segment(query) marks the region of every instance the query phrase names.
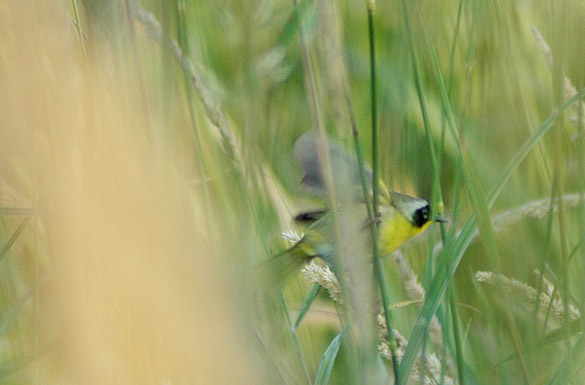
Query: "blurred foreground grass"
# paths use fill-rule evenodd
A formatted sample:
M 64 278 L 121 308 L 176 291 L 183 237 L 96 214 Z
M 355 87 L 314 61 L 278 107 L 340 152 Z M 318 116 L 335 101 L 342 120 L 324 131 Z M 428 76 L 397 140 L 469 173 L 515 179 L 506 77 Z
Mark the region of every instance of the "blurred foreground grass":
M 340 310 L 323 289 L 296 330 L 290 330 L 312 285 L 300 273 L 277 300 L 259 299 L 254 290 L 254 266 L 285 247 L 279 232 L 291 229 L 291 215 L 314 203 L 299 191 L 300 171 L 291 165 L 293 141 L 321 120 L 331 135 L 351 146 L 351 118 L 355 118 L 366 157 L 370 159 L 370 82 L 366 2 L 303 1 L 294 12 L 294 2 L 227 2 L 143 1 L 136 8 L 133 1 L 9 2 L 0 4 L 0 264 L 0 382 L 8 384 L 55 383 L 185 384 L 200 383 L 325 383 L 323 356 L 334 359 L 329 384 L 392 382 L 391 362 L 360 350 L 353 329 L 336 339 L 344 327 Z M 585 306 L 585 208 L 581 198 L 585 188 L 585 156 L 582 103 L 562 104 L 585 85 L 584 52 L 585 10 L 582 1 L 535 2 L 470 1 L 379 1 L 375 18 L 383 180 L 392 188 L 437 202 L 440 186 L 448 223 L 443 242 L 438 226 L 402 248 L 404 259 L 383 259 L 391 288 L 393 326 L 404 336 L 405 362 L 421 355 L 430 367 L 419 378 L 402 364 L 403 383 L 503 383 L 550 384 L 583 383 L 584 344 L 580 316 Z M 408 262 L 427 292 L 424 308 L 403 273 Z M 425 326 L 436 310 L 443 335 L 434 340 Z M 310 102 L 310 81 L 317 91 L 317 103 Z M 299 45 L 299 24 L 308 49 Z M 420 104 L 428 115 L 425 128 Z M 438 156 L 433 164 L 430 145 Z M 315 73 L 308 77 L 307 62 Z

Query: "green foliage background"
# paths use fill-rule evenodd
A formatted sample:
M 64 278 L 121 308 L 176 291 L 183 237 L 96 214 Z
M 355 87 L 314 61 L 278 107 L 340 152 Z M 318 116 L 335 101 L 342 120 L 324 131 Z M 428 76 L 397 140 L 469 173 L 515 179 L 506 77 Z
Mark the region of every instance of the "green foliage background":
M 447 331 L 446 344 L 455 348 L 453 324 L 447 313 L 455 311 L 462 350 L 451 353 L 465 362 L 465 383 L 521 383 L 530 384 L 583 383 L 583 326 L 570 326 L 568 321 L 555 324 L 536 312 L 534 303 L 504 289 L 476 282 L 475 271 L 489 271 L 517 279 L 543 291 L 538 270 L 551 281 L 562 301 L 585 311 L 585 247 L 585 209 L 583 204 L 560 208 L 541 219 L 526 218 L 495 233 L 489 218 L 539 199 L 585 192 L 585 153 L 581 107 L 560 109 L 567 95 L 563 74 L 580 90 L 585 86 L 585 51 L 582 46 L 585 29 L 585 5 L 579 0 L 548 1 L 474 0 L 444 1 L 377 1 L 375 16 L 381 164 L 382 178 L 391 188 L 428 199 L 436 209 L 441 189 L 445 216 L 449 218 L 444 255 L 453 255 L 457 231 L 474 215 L 483 235 L 469 246 L 455 272 L 439 309 Z M 370 75 L 366 2 L 305 0 L 296 4 L 292 1 L 142 1 L 139 5 L 158 20 L 164 32 L 174 39 L 203 79 L 203 95 L 173 56 L 172 47 L 150 40 L 147 26 L 135 20 L 129 26 L 125 1 L 72 1 L 70 15 L 84 32 L 80 49 L 90 61 L 96 45 L 109 45 L 116 68 L 137 84 L 133 102 L 144 107 L 145 131 L 150 130 L 153 144 L 173 147 L 178 155 L 177 169 L 193 176 L 187 183 L 207 198 L 205 212 L 192 213 L 213 223 L 206 232 L 210 244 L 218 245 L 217 261 L 236 277 L 234 287 L 245 287 L 254 265 L 283 248 L 277 239 L 300 202 L 300 171 L 293 166 L 292 147 L 296 139 L 316 125 L 316 116 L 320 116 L 328 132 L 351 148 L 351 118 L 355 117 L 366 159 L 370 159 Z M 242 296 L 240 313 L 243 334 L 250 335 L 252 349 L 276 362 L 266 368 L 267 383 L 302 383 L 315 378 L 322 354 L 343 327 L 330 317 L 305 320 L 294 336 L 288 331 L 283 306 L 277 305 L 272 318 L 255 321 L 259 336 L 268 326 L 279 330 L 281 338 L 258 344 L 248 312 L 255 304 L 252 296 Z M 431 296 L 431 280 L 442 267 L 443 260 L 431 251 L 442 240 L 438 225 L 402 249 Z M 555 117 L 553 127 L 537 142 L 504 186 L 499 177 L 521 147 L 551 114 Z M 342 343 L 329 383 L 341 383 L 358 377 L 356 365 Z M 408 338 L 421 309 L 416 304 L 393 310 L 394 327 Z M 311 285 L 298 279 L 285 289 L 286 308 L 294 319 Z M 234 147 L 231 155 L 203 101 L 207 97 L 221 111 Z M 383 260 L 395 303 L 409 300 L 392 261 Z M 2 313 L 13 314 L 16 287 L 26 281 L 1 279 Z M 16 328 L 2 329 L 2 338 L 27 335 L 31 315 L 16 308 Z M 6 245 L 19 221 L 3 215 L 0 246 Z M 554 64 L 550 69 L 531 28 L 536 27 L 550 46 Z M 319 109 L 314 110 L 308 90 L 310 80 L 303 57 L 312 64 Z M 544 336 L 553 329 L 563 331 L 561 341 L 541 347 Z M 3 349 L 0 361 L 12 365 L 16 348 Z M 488 207 L 488 192 L 500 187 L 504 188 L 492 207 Z M 330 299 L 322 293 L 317 302 L 334 314 Z M 10 276 L 24 275 L 18 262 L 11 262 Z M 6 250 L 1 259 L 18 259 L 17 251 Z M 309 50 L 301 50 L 299 25 Z M 425 126 L 421 112 L 421 99 L 429 116 Z M 431 157 L 429 142 L 438 155 L 435 163 Z M 5 383 L 14 383 L 14 377 L 4 377 Z M 73 3 L 80 9 L 76 19 Z M 345 96 L 352 98 L 350 110 Z

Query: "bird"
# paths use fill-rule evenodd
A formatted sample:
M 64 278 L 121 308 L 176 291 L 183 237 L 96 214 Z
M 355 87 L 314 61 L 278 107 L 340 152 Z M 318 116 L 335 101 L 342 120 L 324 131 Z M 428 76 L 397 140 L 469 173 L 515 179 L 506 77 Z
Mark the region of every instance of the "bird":
M 359 258 L 358 254 L 371 254 L 371 232 L 367 230 L 371 222 L 367 213 L 364 196 L 358 169 L 357 158 L 337 142 L 327 139 L 326 144 L 329 154 L 334 189 L 342 197 L 334 209 L 322 208 L 301 212 L 294 217 L 296 222 L 307 226 L 301 238 L 289 248 L 275 255 L 265 262 L 263 268 L 265 276 L 281 284 L 289 276 L 314 258 L 321 258 L 334 272 L 338 271 L 336 253 L 349 255 L 353 258 Z M 445 221 L 440 217 L 432 217 L 430 204 L 426 200 L 403 193 L 390 191 L 381 183 L 379 212 L 375 219 L 378 225 L 379 232 L 378 245 L 381 255 L 391 254 L 407 241 L 422 233 L 435 221 Z M 295 142 L 294 150 L 295 160 L 303 171 L 302 186 L 313 195 L 324 197 L 326 193 L 325 178 L 318 155 L 320 139 L 316 133 L 308 132 Z M 365 168 L 366 185 L 372 186 L 373 174 L 370 168 Z

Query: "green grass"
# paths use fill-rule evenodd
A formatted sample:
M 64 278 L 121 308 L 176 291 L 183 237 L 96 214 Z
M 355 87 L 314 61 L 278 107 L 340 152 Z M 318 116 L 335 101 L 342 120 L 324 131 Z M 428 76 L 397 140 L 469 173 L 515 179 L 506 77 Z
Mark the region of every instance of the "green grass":
M 583 326 L 569 317 L 572 308 L 585 312 L 585 204 L 569 195 L 585 193 L 585 144 L 582 99 L 585 93 L 582 40 L 585 24 L 583 4 L 575 0 L 548 3 L 501 1 L 380 1 L 369 16 L 365 2 L 345 2 L 294 1 L 248 2 L 140 1 L 141 11 L 123 1 L 112 7 L 90 0 L 71 2 L 68 17 L 75 22 L 69 33 L 79 40 L 76 51 L 67 54 L 93 60 L 98 44 L 110 47 L 112 68 L 129 79 L 132 91 L 127 97 L 155 154 L 170 149 L 168 174 L 176 173 L 203 204 L 192 213 L 212 254 L 210 259 L 231 278 L 223 283 L 239 294 L 232 322 L 246 341 L 266 383 L 306 384 L 390 383 L 396 374 L 400 384 L 424 382 L 412 379 L 421 360 L 441 362 L 437 377 L 447 383 L 476 384 L 582 384 L 584 357 Z M 377 354 L 378 334 L 374 315 L 354 314 L 299 274 L 286 283 L 283 292 L 261 299 L 240 288 L 263 284 L 253 281 L 255 265 L 287 247 L 278 234 L 295 227 L 289 221 L 302 207 L 325 204 L 300 189 L 301 172 L 293 164 L 293 144 L 303 133 L 313 129 L 339 139 L 349 150 L 358 150 L 367 164 L 380 157 L 375 172 L 391 189 L 422 197 L 451 222 L 434 226 L 401 249 L 427 294 L 420 304 L 392 307 L 412 299 L 392 258 L 381 258 L 378 278 L 389 325 L 403 335 L 407 344 L 390 339 L 390 349 L 402 352 L 393 362 Z M 0 376 L 2 383 L 25 383 L 34 377 L 27 357 L 35 357 L 43 339 L 42 298 L 47 263 L 41 223 L 0 196 L 0 262 L 9 267 L 0 277 L 0 338 L 12 342 L 0 350 L 0 364 L 20 368 L 8 377 Z M 501 285 L 484 283 L 475 277 L 482 270 L 514 279 L 554 298 L 562 311 L 540 305 Z M 1 176 L 24 196 L 35 181 L 16 160 L 13 174 Z M 502 229 L 494 220 L 496 213 L 511 218 L 515 209 L 544 198 L 539 214 L 528 210 Z M 537 27 L 551 48 L 551 69 L 530 27 Z M 429 335 L 433 316 L 440 322 L 443 331 L 440 344 Z M 577 94 L 567 93 L 564 76 L 574 84 Z M 337 192 L 329 190 L 328 199 L 335 202 Z M 375 67 L 371 67 L 372 47 L 375 51 Z M 127 10 L 134 24 L 128 28 Z

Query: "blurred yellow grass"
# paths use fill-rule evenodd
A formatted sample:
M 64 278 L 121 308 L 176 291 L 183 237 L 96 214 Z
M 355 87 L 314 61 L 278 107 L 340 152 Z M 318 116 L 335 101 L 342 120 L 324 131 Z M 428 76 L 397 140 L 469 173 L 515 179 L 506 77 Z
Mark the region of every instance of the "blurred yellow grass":
M 245 340 L 239 335 L 233 312 L 234 300 L 226 289 L 226 276 L 213 261 L 217 250 L 205 238 L 207 222 L 203 220 L 202 199 L 194 194 L 171 164 L 172 149 L 164 148 L 155 153 L 150 146 L 139 102 L 138 87 L 127 80 L 115 67 L 106 48 L 87 61 L 83 58 L 66 10 L 54 3 L 9 1 L 0 6 L 0 80 L 3 90 L 0 94 L 0 199 L 0 206 L 39 207 L 48 210 L 29 224 L 29 235 L 13 247 L 36 247 L 25 262 L 37 276 L 27 284 L 34 285 L 36 279 L 48 275 L 50 283 L 34 301 L 38 322 L 30 350 L 40 350 L 56 342 L 39 363 L 13 374 L 13 381 L 27 383 L 120 384 L 193 384 L 257 383 Z M 12 221 L 2 222 L 7 234 Z M 39 256 L 47 255 L 47 260 L 39 264 Z

